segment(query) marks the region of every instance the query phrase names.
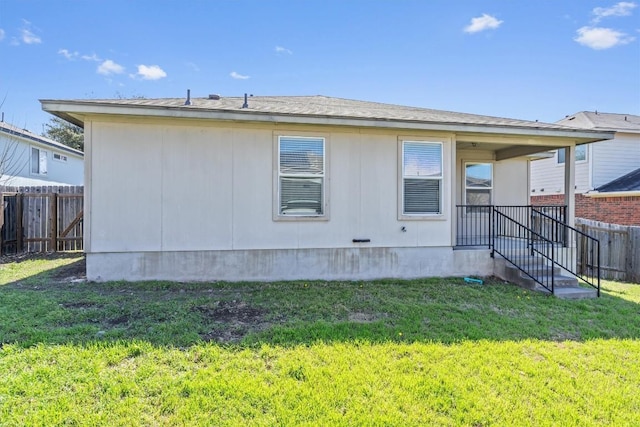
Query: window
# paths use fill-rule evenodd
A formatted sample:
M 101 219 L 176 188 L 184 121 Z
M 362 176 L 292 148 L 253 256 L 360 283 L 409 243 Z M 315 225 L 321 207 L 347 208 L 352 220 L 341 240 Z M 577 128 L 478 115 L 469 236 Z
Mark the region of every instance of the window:
M 443 169 L 442 162 L 443 152 L 442 143 L 436 142 L 402 141 L 402 215 L 429 215 L 442 213 L 442 191 Z
M 325 139 L 317 137 L 299 137 L 279 136 L 278 141 L 278 214 L 284 216 L 321 216 L 325 214 L 324 207 L 325 157 Z
M 492 196 L 492 163 L 467 163 L 465 166 L 465 204 L 470 205 L 483 206 L 491 204 Z
M 57 153 L 54 153 L 53 155 L 53 159 L 62 162 L 67 162 L 67 157 L 68 156 Z
M 584 145 L 579 145 L 575 147 L 575 153 L 576 161 L 585 161 L 587 154 L 587 144 L 582 144 Z M 558 149 L 557 161 L 559 165 L 560 164 L 565 163 L 565 148 L 561 149 Z
M 47 175 L 47 152 L 39 149 L 35 147 L 32 147 L 31 152 L 31 173 L 39 175 Z

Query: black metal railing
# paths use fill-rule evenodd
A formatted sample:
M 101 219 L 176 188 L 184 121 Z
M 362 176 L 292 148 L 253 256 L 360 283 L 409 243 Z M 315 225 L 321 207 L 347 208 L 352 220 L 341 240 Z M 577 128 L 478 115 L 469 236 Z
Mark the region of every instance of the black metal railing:
M 532 280 L 553 294 L 555 290 L 555 278 L 554 269 L 555 247 L 553 242 L 495 208 L 492 221 L 496 230 L 509 230 L 509 236 L 494 236 L 492 244 L 493 253 L 497 253 Z M 539 247 L 550 248 L 550 251 L 540 251 Z M 542 244 L 532 245 L 533 240 Z
M 561 243 L 566 250 L 556 251 L 555 255 L 553 259 L 555 265 L 559 266 L 562 270 L 586 284 L 596 289 L 599 297 L 600 295 L 600 244 L 599 240 L 575 228 L 563 223 L 560 223 L 552 217 L 542 212 L 536 212 L 542 219 L 551 226 L 543 228 L 541 232 L 547 234 L 542 236 L 545 241 L 551 241 L 555 243 Z M 539 246 L 539 250 L 549 252 L 549 245 L 541 244 L 534 241 L 532 246 Z
M 459 205 L 457 208 L 457 223 L 456 246 L 461 247 L 484 247 L 491 248 L 492 225 L 493 205 L 487 205 L 479 206 L 477 205 Z
M 550 274 L 540 263 L 548 265 L 570 275 L 595 288 L 600 297 L 600 244 L 598 240 L 579 230 L 566 224 L 566 206 L 505 206 L 487 205 L 483 206 L 457 205 L 457 226 L 456 245 L 460 247 L 485 247 L 497 252 L 543 287 L 553 292 L 554 286 L 554 274 Z
M 495 209 L 516 222 L 547 236 L 555 236 L 558 242 L 562 239 L 562 235 L 557 227 L 557 222 L 566 223 L 566 206 L 538 206 L 526 205 L 522 206 L 508 205 L 457 205 L 457 222 L 456 247 L 491 247 L 491 240 L 494 233 L 501 236 L 508 237 L 515 235 L 522 231 L 512 224 L 502 224 L 502 228 L 498 230 L 493 230 L 492 217 Z M 548 221 L 548 217 L 553 218 L 557 221 Z

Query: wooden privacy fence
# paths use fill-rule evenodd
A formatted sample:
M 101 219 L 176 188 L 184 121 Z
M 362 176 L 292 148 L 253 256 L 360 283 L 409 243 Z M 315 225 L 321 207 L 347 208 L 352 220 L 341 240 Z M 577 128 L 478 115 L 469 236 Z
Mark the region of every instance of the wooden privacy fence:
M 600 241 L 601 259 L 601 278 L 605 279 L 618 280 L 636 283 L 640 283 L 640 226 L 625 226 L 594 221 L 580 218 L 576 218 L 576 228 L 594 237 Z M 581 262 L 582 242 L 578 241 L 578 266 Z
M 50 252 L 76 250 L 83 250 L 83 204 L 84 198 L 82 186 L 44 186 L 40 187 L 0 187 L 1 193 L 0 226 L 0 250 L 2 254 L 13 254 L 25 252 Z

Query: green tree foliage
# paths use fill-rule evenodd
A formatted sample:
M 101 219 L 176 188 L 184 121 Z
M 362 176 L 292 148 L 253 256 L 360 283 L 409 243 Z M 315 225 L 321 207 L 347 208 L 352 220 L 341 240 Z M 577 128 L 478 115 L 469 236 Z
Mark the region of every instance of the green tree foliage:
M 57 117 L 53 117 L 45 126 L 46 130 L 42 135 L 46 137 L 63 144 L 75 149 L 82 151 L 84 150 L 84 138 L 83 129 L 77 126 Z

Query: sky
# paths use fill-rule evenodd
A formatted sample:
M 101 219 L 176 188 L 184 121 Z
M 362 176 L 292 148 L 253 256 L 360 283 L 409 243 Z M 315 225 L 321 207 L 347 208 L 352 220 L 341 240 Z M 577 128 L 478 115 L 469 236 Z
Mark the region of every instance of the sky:
M 299 0 L 295 1 L 245 0 L 176 1 L 160 0 L 0 0 L 0 107 L 6 121 L 39 134 L 52 116 L 42 111 L 38 99 L 163 98 L 185 97 L 188 88 L 193 96 L 292 95 L 321 95 L 553 123 L 577 111 L 598 111 L 640 115 L 640 1 L 585 0 Z

